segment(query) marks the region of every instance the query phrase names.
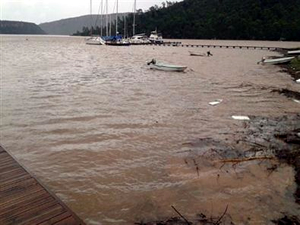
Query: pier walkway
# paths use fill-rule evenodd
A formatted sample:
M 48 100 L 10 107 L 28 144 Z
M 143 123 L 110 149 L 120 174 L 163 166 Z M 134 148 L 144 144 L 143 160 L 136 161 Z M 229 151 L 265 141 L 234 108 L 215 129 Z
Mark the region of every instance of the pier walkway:
M 84 225 L 85 223 L 77 216 L 59 199 L 44 186 L 22 166 L 6 151 L 0 146 L 0 225 L 21 225 L 26 224 L 30 225 L 39 224 L 48 225 L 52 224 L 63 225 Z
M 156 44 L 152 44 L 150 45 L 161 46 L 166 46 L 179 47 L 198 48 L 214 48 L 233 49 L 240 49 L 259 50 L 267 50 L 276 51 L 280 51 L 284 50 L 284 48 L 276 47 L 257 46 L 249 46 L 235 45 L 237 46 L 231 45 L 211 45 L 193 44 L 183 44 L 180 42 L 164 42 L 166 43 Z

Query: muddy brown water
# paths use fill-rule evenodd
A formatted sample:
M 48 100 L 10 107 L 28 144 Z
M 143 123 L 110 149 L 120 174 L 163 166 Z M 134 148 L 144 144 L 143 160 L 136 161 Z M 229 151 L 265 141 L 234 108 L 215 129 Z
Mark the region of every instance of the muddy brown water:
M 186 144 L 202 138 L 227 139 L 233 136 L 244 122 L 232 120 L 231 115 L 250 115 L 272 117 L 300 113 L 300 104 L 277 93 L 270 92 L 274 89 L 287 88 L 294 91 L 300 91 L 300 86 L 278 67 L 257 65 L 262 56 L 279 54 L 271 51 L 239 49 L 210 49 L 214 57 L 189 57 L 189 51 L 205 53 L 208 48 L 195 48 L 140 46 L 121 47 L 105 46 L 87 46 L 82 38 L 46 36 L 1 36 L 1 89 L 0 132 L 1 144 L 11 152 L 84 220 L 88 224 L 131 224 L 135 222 L 162 219 L 176 215 L 170 205 L 175 206 L 181 213 L 190 218 L 201 212 L 207 215 L 221 216 L 227 204 L 229 214 L 234 222 L 246 224 L 266 224 L 272 219 L 280 217 L 282 212 L 300 215 L 299 206 L 294 203 L 293 193 L 296 189 L 292 167 L 283 166 L 269 176 L 263 165 L 252 162 L 240 164 L 234 172 L 229 166 L 226 172 L 220 172 L 219 167 L 208 163 L 203 163 L 199 175 L 183 161 L 190 147 Z M 248 45 L 286 47 L 299 47 L 300 43 L 284 42 L 257 42 L 202 40 L 180 40 L 186 44 Z M 145 63 L 153 58 L 175 64 L 188 65 L 186 73 L 174 73 L 149 70 Z M 222 103 L 213 107 L 207 103 L 216 99 L 223 99 Z

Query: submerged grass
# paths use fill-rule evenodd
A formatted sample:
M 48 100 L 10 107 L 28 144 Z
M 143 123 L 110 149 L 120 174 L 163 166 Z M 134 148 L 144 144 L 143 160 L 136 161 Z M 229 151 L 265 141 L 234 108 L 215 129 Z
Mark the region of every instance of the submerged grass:
M 294 59 L 293 59 L 290 64 L 289 66 L 295 71 L 300 71 L 300 58 L 298 57 Z

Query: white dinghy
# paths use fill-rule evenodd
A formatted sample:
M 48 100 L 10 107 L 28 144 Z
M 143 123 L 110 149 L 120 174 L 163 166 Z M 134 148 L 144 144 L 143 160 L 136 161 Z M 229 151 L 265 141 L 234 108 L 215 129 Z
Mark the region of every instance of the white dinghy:
M 151 61 L 147 63 L 149 65 L 150 69 L 153 69 L 165 71 L 172 71 L 183 72 L 186 68 L 187 70 L 187 66 L 176 65 L 161 63 L 163 62 L 158 62 L 154 59 L 151 60 Z

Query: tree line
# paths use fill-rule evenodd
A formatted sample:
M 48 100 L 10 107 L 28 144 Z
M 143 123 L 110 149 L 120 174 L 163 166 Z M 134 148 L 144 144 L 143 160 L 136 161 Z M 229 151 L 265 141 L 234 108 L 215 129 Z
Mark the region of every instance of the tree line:
M 156 29 L 162 33 L 164 38 L 193 39 L 220 39 L 243 40 L 275 40 L 300 41 L 300 0 L 186 0 L 177 3 L 165 2 L 160 6 L 154 5 L 146 11 L 138 10 L 136 14 L 136 33 L 143 33 L 150 34 L 150 32 Z M 126 19 L 126 29 L 129 35 L 132 35 L 133 14 L 130 14 Z M 124 20 L 118 19 L 119 33 L 124 34 Z M 89 28 L 85 28 L 85 34 L 90 33 Z M 96 34 L 98 29 L 95 29 Z

